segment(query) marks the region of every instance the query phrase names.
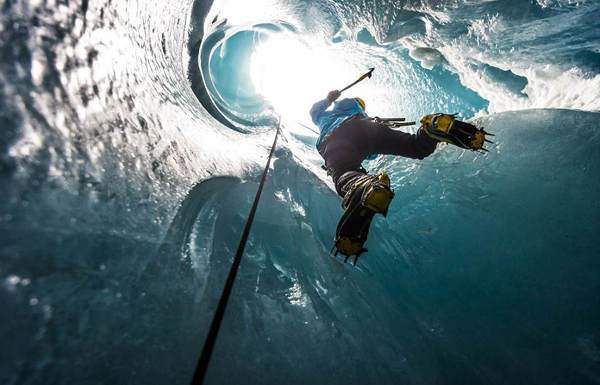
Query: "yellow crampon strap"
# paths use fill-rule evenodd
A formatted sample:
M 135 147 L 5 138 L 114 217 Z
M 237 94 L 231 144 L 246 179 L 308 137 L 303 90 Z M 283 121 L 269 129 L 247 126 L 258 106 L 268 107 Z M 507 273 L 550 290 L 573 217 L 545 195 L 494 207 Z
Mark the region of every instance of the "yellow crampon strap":
M 372 182 L 363 193 L 361 199 L 364 200 L 360 203 L 366 207 L 377 213 L 385 213 L 394 195 L 390 188 L 390 181 L 389 177 L 385 171 L 381 171 L 374 175 L 366 175 L 354 183 L 344 196 L 341 204 L 344 209 L 346 209 L 350 203 L 350 197 L 354 194 L 355 190 L 367 183 Z
M 474 134 L 475 138 L 471 141 L 470 146 L 472 149 L 477 150 L 482 149 L 485 140 L 485 135 L 483 132 L 479 131 Z
M 351 186 L 350 190 L 347 191 L 342 200 L 341 204 L 342 208 L 346 209 L 348 206 L 350 202 L 350 198 L 356 189 L 358 188 L 367 182 L 375 178 L 374 176 L 370 175 L 365 175 L 365 176 L 358 180 Z
M 338 251 L 344 255 L 349 256 L 356 255 L 363 252 L 363 246 L 360 242 L 354 241 L 347 237 L 341 237 L 336 240 L 335 247 Z
M 435 114 L 433 115 L 426 115 L 419 121 L 423 124 L 430 127 L 434 127 L 439 130 L 447 134 L 451 132 L 450 131 L 455 120 L 455 116 L 444 114 Z
M 334 256 L 340 253 L 346 256 L 345 263 L 350 256 L 355 256 L 354 263 L 355 266 L 360 255 L 368 250 L 362 246 L 367 241 L 368 230 L 373 216 L 379 213 L 386 216 L 390 204 L 395 195 L 390 187 L 390 181 L 389 177 L 385 171 L 381 171 L 374 175 L 365 175 L 358 179 L 351 187 L 342 200 L 342 206 L 346 211 L 341 219 L 336 232 L 335 244 L 331 252 L 336 249 Z
M 364 199 L 362 205 L 377 213 L 381 213 L 385 216 L 388 208 L 394 195 L 390 188 L 390 181 L 389 177 L 385 171 L 381 171 L 375 175 L 377 182 L 372 184 L 364 194 L 363 193 Z
M 451 115 L 441 114 L 425 115 L 420 121 L 422 124 L 422 126 L 426 132 L 430 137 L 448 143 L 457 144 L 450 139 L 446 137 L 439 136 L 434 134 L 436 129 L 446 134 L 449 134 L 455 119 L 455 117 Z

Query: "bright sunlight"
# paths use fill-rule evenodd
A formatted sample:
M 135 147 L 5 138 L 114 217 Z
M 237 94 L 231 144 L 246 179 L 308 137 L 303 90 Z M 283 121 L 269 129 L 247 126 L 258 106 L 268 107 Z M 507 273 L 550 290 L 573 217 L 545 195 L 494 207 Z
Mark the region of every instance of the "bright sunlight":
M 357 76 L 357 70 L 348 66 L 344 66 L 344 62 L 331 47 L 309 47 L 290 37 L 271 35 L 268 39 L 257 47 L 251 61 L 251 76 L 257 92 L 264 96 L 273 106 L 277 112 L 285 119 L 306 123 L 310 122 L 308 111 L 314 102 L 324 99 L 328 91 L 345 86 L 350 81 Z

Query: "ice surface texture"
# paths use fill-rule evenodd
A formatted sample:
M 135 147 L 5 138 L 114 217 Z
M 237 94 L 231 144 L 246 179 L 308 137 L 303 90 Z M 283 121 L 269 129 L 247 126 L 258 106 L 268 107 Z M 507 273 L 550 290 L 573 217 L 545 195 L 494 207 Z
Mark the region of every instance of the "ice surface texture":
M 600 251 L 595 230 L 600 222 L 599 51 L 598 2 L 545 1 L 445 2 L 281 1 L 100 1 L 5 3 L 0 22 L 0 384 L 189 384 L 219 295 L 245 223 L 274 133 L 270 125 L 276 112 L 283 114 L 284 128 L 207 376 L 208 384 L 600 384 Z M 348 96 L 362 95 L 370 115 L 416 118 L 435 111 L 459 112 L 497 135 L 487 156 L 443 145 L 423 162 L 383 156 L 366 167 L 389 172 L 396 195 L 387 219 L 375 218 L 365 254 L 355 268 L 329 256 L 341 207 L 314 149 L 315 135 L 306 129 L 309 105 L 332 89 L 346 86 L 372 65 L 377 68 L 373 78 L 358 85 Z M 278 49 L 283 55 L 258 58 Z M 294 62 L 303 65 L 302 77 Z

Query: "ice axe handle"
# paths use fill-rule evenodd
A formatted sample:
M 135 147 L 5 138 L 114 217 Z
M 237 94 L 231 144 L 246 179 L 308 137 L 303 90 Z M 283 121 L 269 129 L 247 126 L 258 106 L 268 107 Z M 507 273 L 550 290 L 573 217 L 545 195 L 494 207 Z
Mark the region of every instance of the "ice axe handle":
M 352 87 L 366 78 L 371 78 L 373 72 L 375 68 L 370 68 L 368 72 L 363 75 L 357 80 L 351 84 L 339 91 L 341 93 L 348 89 Z

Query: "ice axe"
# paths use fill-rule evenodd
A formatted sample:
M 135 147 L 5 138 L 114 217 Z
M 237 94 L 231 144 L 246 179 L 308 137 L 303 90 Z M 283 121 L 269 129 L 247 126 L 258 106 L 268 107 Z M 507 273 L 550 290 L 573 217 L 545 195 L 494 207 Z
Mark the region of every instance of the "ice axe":
M 375 68 L 370 68 L 368 72 L 363 75 L 357 80 L 351 84 L 339 91 L 341 93 L 357 84 L 358 83 L 367 78 L 371 78 L 373 72 Z

